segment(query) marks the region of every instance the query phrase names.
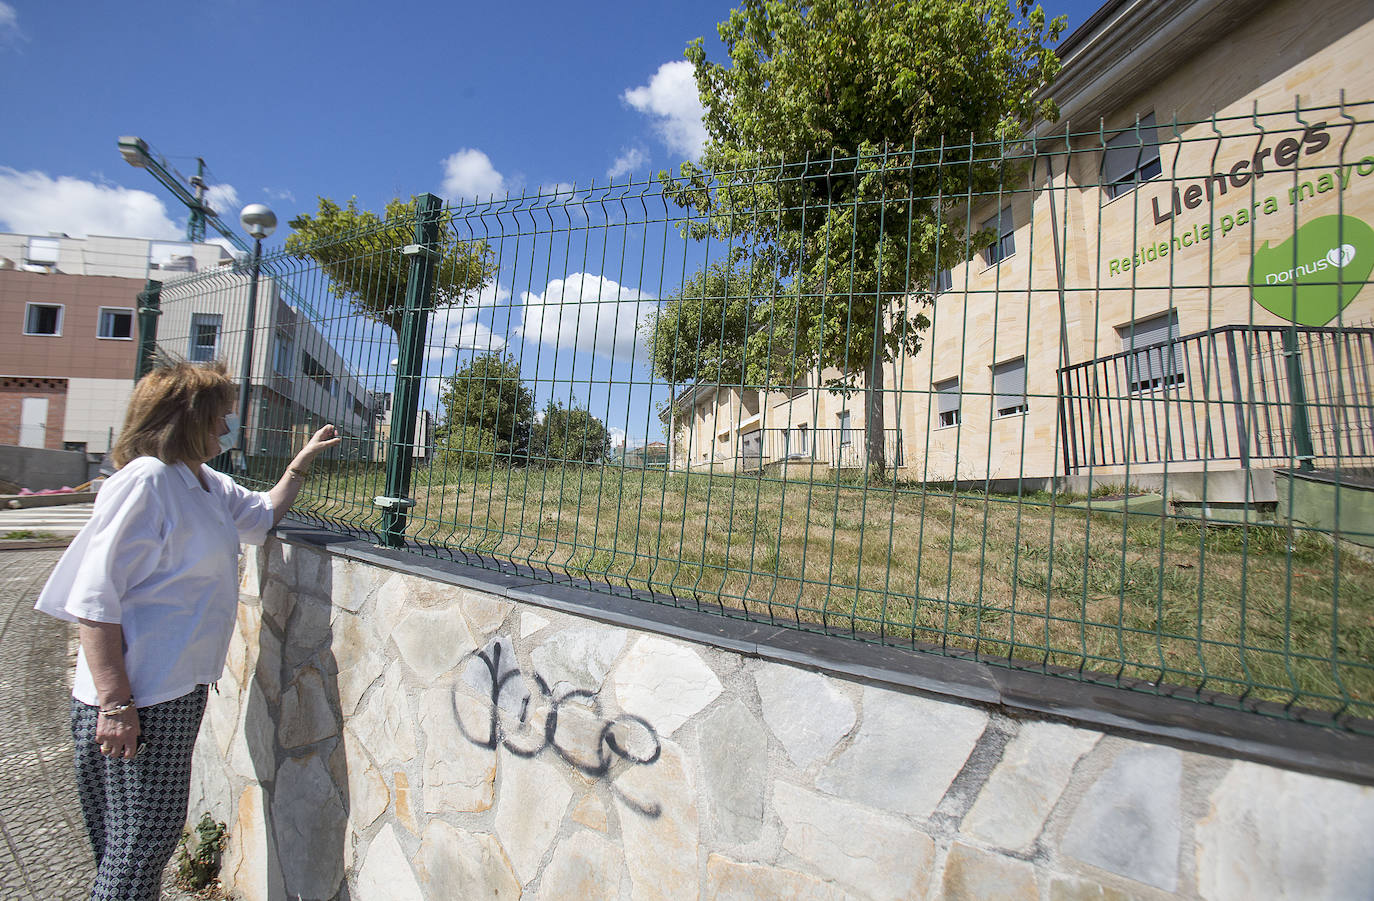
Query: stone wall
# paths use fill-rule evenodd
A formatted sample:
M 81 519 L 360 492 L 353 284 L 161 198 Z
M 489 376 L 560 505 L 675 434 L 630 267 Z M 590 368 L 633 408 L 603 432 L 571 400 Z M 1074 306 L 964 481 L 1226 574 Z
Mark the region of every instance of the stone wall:
M 89 472 L 91 468 L 85 454 L 78 452 L 0 444 L 0 480 L 35 491 L 39 490 L 78 486 L 90 478 Z
M 938 899 L 1367 898 L 1374 881 L 1374 788 L 942 700 L 565 612 L 519 596 L 520 579 L 493 576 L 487 592 L 418 574 L 422 560 L 387 569 L 323 547 L 274 539 L 247 554 L 239 621 L 225 675 L 211 699 L 197 753 L 190 817 L 208 810 L 231 826 L 223 880 L 242 899 L 664 899 Z

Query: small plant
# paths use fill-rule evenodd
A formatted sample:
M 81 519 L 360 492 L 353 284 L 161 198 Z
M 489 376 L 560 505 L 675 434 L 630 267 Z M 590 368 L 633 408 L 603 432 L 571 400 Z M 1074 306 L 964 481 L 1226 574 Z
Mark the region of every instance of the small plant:
M 216 822 L 206 811 L 193 831 L 187 829 L 178 844 L 176 881 L 179 886 L 189 891 L 200 892 L 217 881 L 220 868 L 221 856 L 228 837 L 226 823 Z
M 0 536 L 0 540 L 11 540 L 54 539 L 58 537 L 55 533 L 26 529 L 8 531 Z

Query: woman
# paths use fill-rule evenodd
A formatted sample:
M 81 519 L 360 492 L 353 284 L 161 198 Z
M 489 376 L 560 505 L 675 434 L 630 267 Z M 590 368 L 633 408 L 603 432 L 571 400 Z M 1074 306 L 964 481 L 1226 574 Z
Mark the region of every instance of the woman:
M 92 899 L 157 899 L 163 870 L 176 845 L 186 819 L 193 747 L 205 706 L 208 685 L 220 678 L 236 617 L 239 543 L 261 544 L 295 500 L 312 459 L 340 441 L 330 424 L 315 433 L 269 492 L 251 492 L 203 464 L 234 443 L 236 390 L 221 364 L 202 366 L 183 363 L 156 369 L 137 383 L 113 457 L 119 470 L 101 486 L 91 519 L 60 560 L 39 598 L 36 609 L 79 624 L 80 651 L 73 693 L 72 714 L 78 793 L 98 866 Z

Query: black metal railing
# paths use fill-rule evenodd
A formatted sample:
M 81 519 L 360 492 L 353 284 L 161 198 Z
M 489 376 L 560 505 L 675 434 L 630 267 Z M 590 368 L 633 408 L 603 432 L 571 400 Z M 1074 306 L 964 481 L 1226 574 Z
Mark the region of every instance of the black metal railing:
M 776 464 L 813 464 L 836 468 L 863 468 L 867 460 L 868 453 L 865 430 L 854 428 L 815 429 L 802 427 L 766 428 L 740 435 L 739 452 L 742 468 L 748 470 Z M 889 466 L 905 466 L 900 429 L 886 429 L 884 433 L 885 460 Z
M 1374 458 L 1374 328 L 1308 328 L 1229 325 L 1059 369 L 1059 416 L 1065 473 L 1073 474 L 1094 466 L 1229 460 L 1244 466 L 1266 462 L 1305 465 L 1364 464 Z

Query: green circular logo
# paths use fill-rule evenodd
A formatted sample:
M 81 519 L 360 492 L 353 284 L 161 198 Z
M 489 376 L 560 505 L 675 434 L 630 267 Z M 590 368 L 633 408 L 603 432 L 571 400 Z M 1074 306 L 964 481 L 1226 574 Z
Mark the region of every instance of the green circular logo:
M 1273 247 L 1267 241 L 1253 254 L 1250 281 L 1254 301 L 1281 318 L 1306 326 L 1324 326 L 1349 304 L 1364 287 L 1374 267 L 1374 228 L 1354 216 L 1330 215 L 1318 218 L 1300 227 L 1290 238 Z

